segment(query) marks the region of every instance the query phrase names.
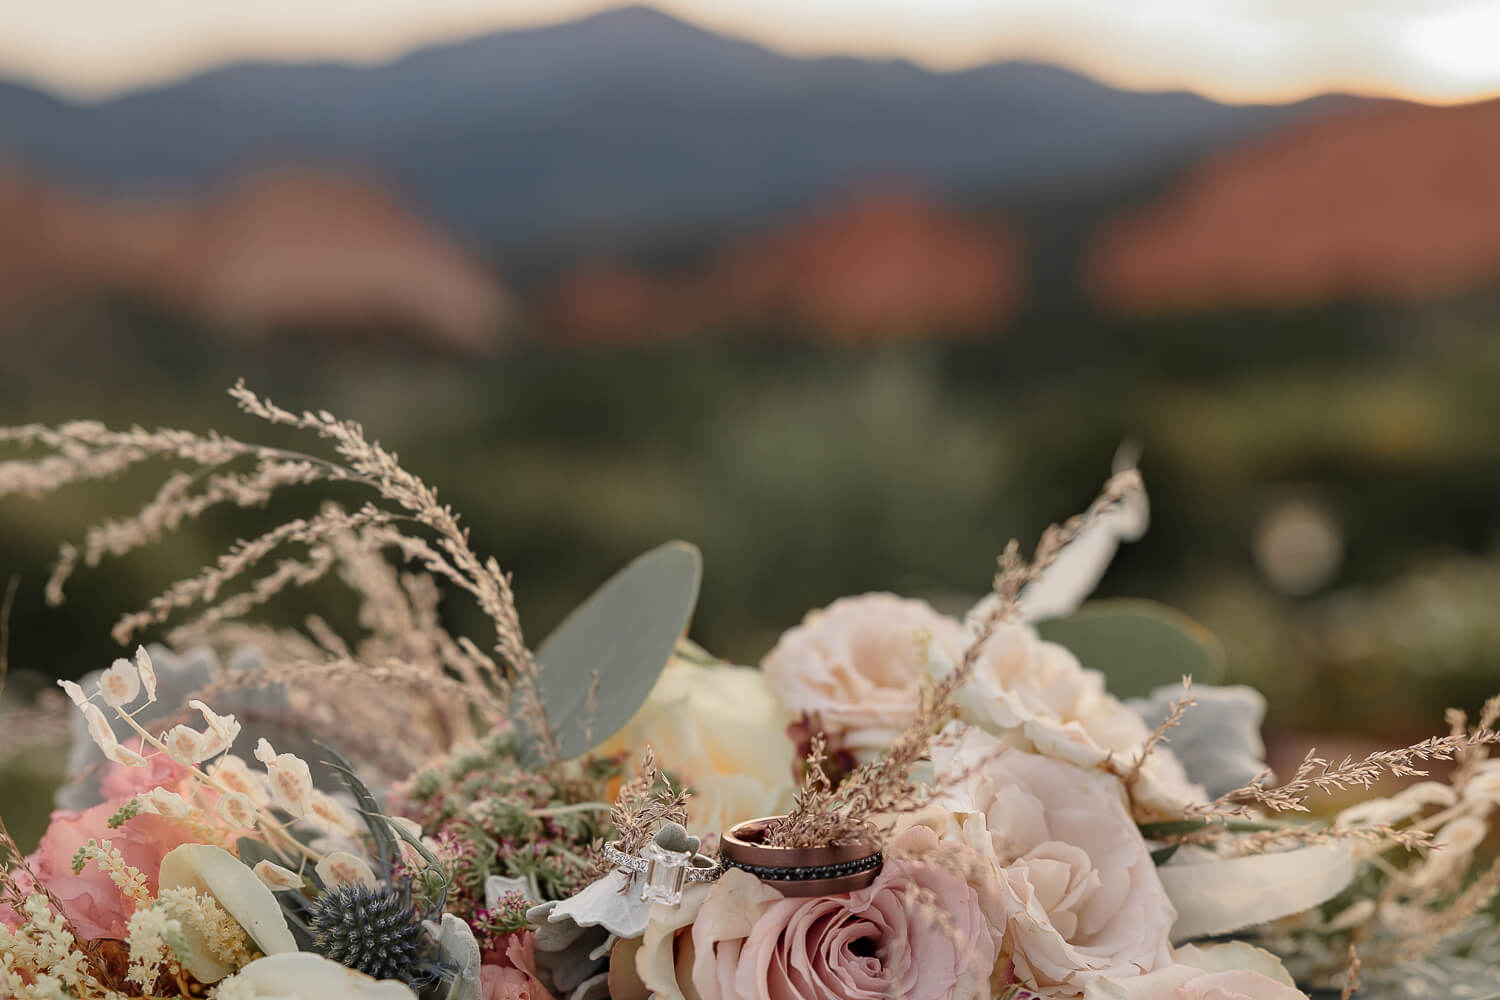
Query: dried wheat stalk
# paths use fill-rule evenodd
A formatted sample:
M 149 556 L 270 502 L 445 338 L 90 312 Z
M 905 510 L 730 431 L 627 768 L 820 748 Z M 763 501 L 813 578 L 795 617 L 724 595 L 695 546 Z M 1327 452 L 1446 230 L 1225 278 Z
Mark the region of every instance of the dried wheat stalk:
M 458 675 L 471 697 L 482 702 L 514 697 L 516 715 L 537 739 L 542 758 L 555 764 L 560 754 L 537 687 L 537 669 L 515 610 L 510 578 L 495 561 L 476 555 L 455 511 L 440 502 L 436 490 L 399 464 L 398 456 L 366 437 L 361 426 L 323 411 L 294 414 L 253 393 L 240 382 L 229 393 L 243 411 L 266 422 L 312 433 L 332 446 L 333 458 L 244 442 L 212 433 L 201 435 L 179 430 L 111 430 L 96 421 L 0 428 L 0 445 L 47 452 L 40 457 L 0 461 L 0 495 L 43 496 L 67 485 L 109 479 L 152 459 L 179 463 L 152 498 L 132 517 L 107 521 L 88 530 L 79 545 L 64 545 L 47 589 L 49 600 L 61 601 L 66 580 L 79 564 L 91 566 L 154 543 L 186 522 L 219 505 L 258 506 L 286 487 L 339 483 L 363 485 L 379 497 L 350 512 L 329 505 L 313 516 L 295 519 L 234 546 L 200 574 L 174 584 L 140 611 L 122 617 L 113 632 L 120 642 L 193 606 L 204 610 L 185 630 L 201 634 L 240 617 L 289 587 L 313 584 L 341 564 L 336 547 L 342 537 L 357 536 L 366 547 L 393 548 L 434 576 L 468 593 L 492 621 L 494 661 L 460 639 L 434 640 L 431 650 Z M 269 572 L 254 576 L 262 564 L 279 557 Z M 248 587 L 225 597 L 226 591 L 250 579 Z M 300 558 L 282 555 L 300 548 Z

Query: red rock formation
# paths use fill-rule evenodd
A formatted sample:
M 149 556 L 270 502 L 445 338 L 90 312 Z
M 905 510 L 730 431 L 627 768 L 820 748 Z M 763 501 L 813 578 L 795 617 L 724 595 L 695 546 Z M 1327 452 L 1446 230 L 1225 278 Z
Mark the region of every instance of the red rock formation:
M 546 332 L 557 339 L 585 343 L 628 342 L 659 339 L 681 333 L 690 319 L 683 314 L 682 305 L 687 289 L 648 275 L 619 262 L 592 262 L 565 276 L 549 294 L 544 308 Z
M 673 276 L 650 276 L 620 265 L 592 265 L 566 277 L 550 295 L 544 326 L 557 337 L 587 341 L 651 339 L 701 330 L 783 330 L 789 335 L 852 341 L 995 331 L 1004 325 L 1021 299 L 1024 277 L 1018 237 L 1003 228 L 974 222 L 916 193 L 888 190 L 866 195 L 719 252 L 702 268 Z
M 1017 235 L 967 219 L 915 193 L 895 190 L 871 194 L 725 253 L 712 269 L 708 298 L 728 321 L 775 323 L 841 341 L 997 330 L 1009 319 L 1023 294 L 1024 268 Z
M 1156 202 L 1112 221 L 1098 236 L 1084 265 L 1091 293 L 1105 306 L 1128 311 L 1261 304 L 1286 306 L 1338 299 L 1421 300 L 1490 286 L 1500 281 L 1500 118 L 1500 100 L 1447 108 L 1388 103 L 1309 121 L 1211 157 Z
M 90 202 L 13 175 L 0 175 L 0 309 L 100 287 L 125 291 L 201 314 L 250 336 L 285 327 L 356 330 L 367 326 L 401 331 L 461 350 L 485 350 L 495 345 L 508 305 L 504 292 L 482 268 L 375 184 L 339 175 L 308 172 L 261 174 L 224 193 L 198 202 Z

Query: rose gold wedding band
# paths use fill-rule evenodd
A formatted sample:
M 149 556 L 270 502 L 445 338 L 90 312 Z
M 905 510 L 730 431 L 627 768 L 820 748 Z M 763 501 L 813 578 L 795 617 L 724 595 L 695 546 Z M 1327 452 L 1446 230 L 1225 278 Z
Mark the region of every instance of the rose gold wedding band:
M 880 851 L 866 843 L 842 844 L 810 848 L 787 848 L 766 846 L 763 841 L 768 825 L 780 817 L 767 817 L 738 824 L 720 838 L 720 854 L 726 865 L 741 868 L 790 897 L 831 895 L 865 888 L 873 882 L 882 867 Z

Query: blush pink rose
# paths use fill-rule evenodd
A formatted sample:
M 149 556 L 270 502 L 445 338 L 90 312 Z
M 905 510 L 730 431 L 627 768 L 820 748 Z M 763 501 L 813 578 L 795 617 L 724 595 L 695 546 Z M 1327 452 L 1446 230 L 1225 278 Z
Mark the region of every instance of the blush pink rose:
M 989 980 L 1000 949 L 979 893 L 962 872 L 980 870 L 979 858 L 963 844 L 940 843 L 932 830 L 916 826 L 901 833 L 890 846 L 891 857 L 871 887 L 856 892 L 818 898 L 787 898 L 740 870 L 730 870 L 713 888 L 694 922 L 692 984 L 705 1000 L 867 1000 L 895 996 L 913 1000 L 975 1000 L 989 995 Z
M 939 778 L 957 778 L 949 805 L 957 812 L 983 821 L 989 863 L 996 867 L 1015 976 L 1035 992 L 1050 997 L 1077 997 L 1091 979 L 1138 976 L 1172 964 L 1168 935 L 1177 916 L 1157 873 L 1147 845 L 1131 817 L 1122 781 L 1113 774 L 1012 748 L 982 730 L 970 728 L 955 744 L 941 744 L 933 757 Z
M 91 839 L 97 842 L 109 841 L 120 851 L 126 863 L 140 870 L 147 880 L 147 887 L 154 895 L 162 857 L 178 845 L 202 841 L 185 825 L 160 815 L 140 814 L 116 829 L 110 829 L 106 822 L 126 800 L 110 800 L 82 811 L 58 810 L 52 813 L 50 824 L 35 854 L 29 859 L 39 881 L 60 900 L 65 913 L 86 939 L 124 938 L 129 908 L 120 891 L 97 864 L 90 863 L 76 876 L 70 867 L 76 851 Z
M 809 613 L 802 624 L 785 632 L 761 665 L 770 689 L 792 715 L 817 714 L 831 732 L 843 732 L 846 743 L 857 750 L 875 751 L 883 748 L 911 721 L 931 658 L 930 643 L 950 662 L 957 662 L 969 642 L 960 622 L 941 614 L 925 602 L 882 592 L 840 599 L 823 610 Z

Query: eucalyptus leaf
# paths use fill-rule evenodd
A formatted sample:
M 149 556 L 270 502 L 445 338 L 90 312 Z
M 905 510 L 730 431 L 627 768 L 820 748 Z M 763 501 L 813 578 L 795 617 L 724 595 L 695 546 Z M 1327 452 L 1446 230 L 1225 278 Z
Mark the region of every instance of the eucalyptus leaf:
M 642 555 L 618 572 L 575 609 L 536 650 L 541 700 L 565 761 L 587 753 L 620 730 L 644 703 L 690 622 L 698 594 L 702 562 L 700 552 L 685 542 L 670 542 Z M 522 752 L 529 762 L 536 762 L 534 748 Z
M 1107 599 L 1089 602 L 1072 615 L 1039 623 L 1038 630 L 1043 638 L 1061 644 L 1073 652 L 1084 666 L 1099 670 L 1106 675 L 1110 692 L 1120 698 L 1143 697 L 1160 686 L 1177 683 L 1187 674 L 1197 683 L 1214 684 L 1224 673 L 1224 651 L 1212 634 L 1183 613 L 1159 603 L 1138 599 Z

